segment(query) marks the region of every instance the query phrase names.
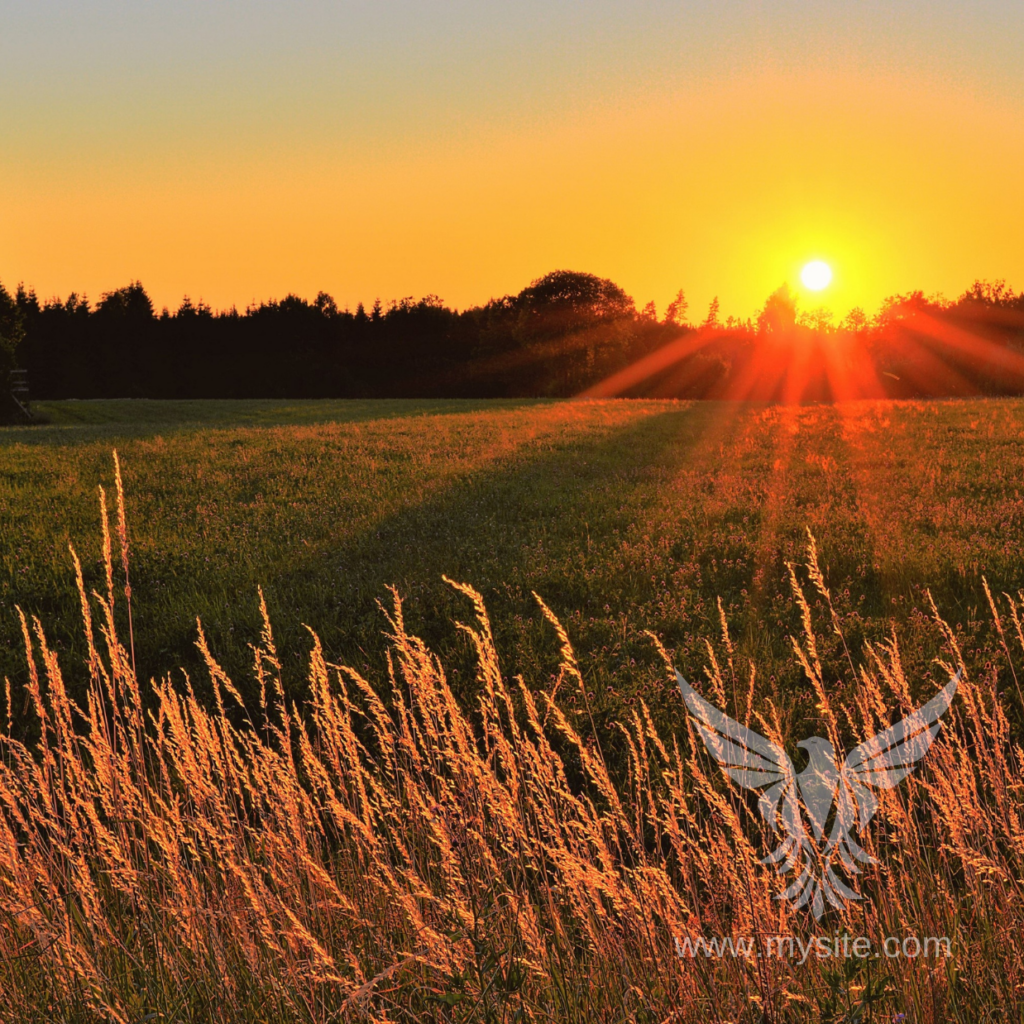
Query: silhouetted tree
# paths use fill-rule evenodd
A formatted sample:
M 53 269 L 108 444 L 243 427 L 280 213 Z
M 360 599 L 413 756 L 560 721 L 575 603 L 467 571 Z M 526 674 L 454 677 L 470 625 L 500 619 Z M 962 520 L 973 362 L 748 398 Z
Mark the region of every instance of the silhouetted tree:
M 784 284 L 769 296 L 764 307 L 757 317 L 757 328 L 759 333 L 766 334 L 784 334 L 793 330 L 796 322 L 796 299 L 788 285 Z
M 630 395 L 787 399 L 786 368 L 798 365 L 802 399 L 825 400 L 832 397 L 837 368 L 870 361 L 878 373 L 860 375 L 897 395 L 1024 392 L 1024 376 L 1013 371 L 1024 351 L 1024 297 L 1001 283 L 976 282 L 953 304 L 917 291 L 889 298 L 875 319 L 854 309 L 835 330 L 825 314 L 797 316 L 795 297 L 785 286 L 769 297 L 755 324 L 730 317 L 721 324 L 717 297 L 712 301 L 697 345 L 679 344 L 687 330 L 685 296 L 680 290 L 659 323 L 652 303 L 638 313 L 633 299 L 611 281 L 589 274 L 556 270 L 518 292 L 460 312 L 433 295 L 374 304 L 371 316 L 361 303 L 352 314 L 323 291 L 310 301 L 294 295 L 224 312 L 186 298 L 177 310 L 155 316 L 151 300 L 138 281 L 103 295 L 95 309 L 79 294 L 41 303 L 32 291 L 0 292 L 0 373 L 23 332 L 17 358 L 29 371 L 33 394 L 39 398 L 145 396 L 163 398 L 462 396 L 468 397 L 574 395 L 667 346 L 651 364 L 652 376 L 630 385 Z
M 956 304 L 960 306 L 967 305 L 1008 309 L 1024 310 L 1024 291 L 1016 294 L 1007 284 L 1005 280 L 1000 279 L 994 282 L 977 280 L 961 295 Z
M 530 350 L 533 366 L 532 391 L 539 394 L 568 395 L 582 389 L 589 382 L 613 371 L 630 351 L 636 317 L 634 300 L 611 281 L 591 274 L 569 271 L 554 271 L 535 281 L 516 296 L 515 340 Z
M 0 395 L 3 399 L 0 413 L 5 419 L 14 412 L 8 408 L 10 374 L 17 364 L 17 353 L 24 336 L 24 317 L 18 303 L 0 283 Z
M 867 315 L 861 307 L 853 307 L 840 324 L 840 330 L 858 334 L 866 331 L 869 325 L 869 321 Z
M 688 308 L 688 303 L 685 297 L 684 291 L 680 289 L 673 300 L 667 306 L 664 320 L 664 324 L 676 327 L 683 327 L 686 323 L 686 315 Z
M 800 312 L 797 317 L 797 323 L 815 332 L 822 334 L 834 331 L 834 314 L 828 307 L 819 306 L 812 309 Z
M 153 378 L 154 368 L 153 330 L 156 320 L 152 302 L 142 285 L 138 281 L 102 295 L 91 320 L 92 333 L 95 339 L 92 346 L 102 387 L 122 396 L 135 397 L 143 396 L 147 392 L 146 381 Z
M 532 336 L 561 334 L 635 315 L 635 303 L 625 292 L 611 281 L 586 273 L 567 271 L 554 271 L 535 281 L 516 297 L 522 330 Z

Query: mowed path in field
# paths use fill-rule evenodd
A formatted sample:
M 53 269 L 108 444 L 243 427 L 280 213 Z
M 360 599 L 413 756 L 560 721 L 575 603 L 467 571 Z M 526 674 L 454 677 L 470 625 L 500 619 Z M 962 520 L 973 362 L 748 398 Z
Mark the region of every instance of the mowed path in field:
M 73 402 L 45 404 L 51 425 L 0 429 L 0 672 L 18 686 L 26 677 L 15 605 L 40 615 L 75 680 L 82 648 L 68 541 L 79 551 L 90 587 L 102 588 L 96 485 L 112 490 L 112 447 L 122 456 L 131 525 L 136 645 L 140 671 L 149 676 L 186 665 L 196 682 L 195 619 L 201 616 L 212 648 L 246 691 L 250 644 L 259 630 L 257 586 L 262 584 L 295 696 L 300 698 L 309 624 L 322 638 L 329 658 L 376 672 L 382 668 L 386 621 L 377 606 L 393 583 L 406 599 L 407 620 L 450 663 L 458 687 L 471 686 L 471 654 L 452 621 L 472 614 L 465 600 L 443 584 L 442 575 L 471 583 L 486 595 L 507 671 L 547 686 L 558 648 L 530 593 L 539 592 L 569 628 L 600 717 L 617 715 L 641 693 L 659 714 L 674 719 L 679 708 L 644 629 L 658 633 L 683 671 L 699 678 L 710 641 L 724 664 L 718 597 L 730 628 L 740 690 L 746 687 L 748 658 L 757 664 L 760 691 L 790 709 L 809 700 L 787 636 L 800 630 L 785 563 L 803 560 L 810 528 L 854 654 L 898 631 L 908 670 L 927 689 L 942 640 L 925 613 L 927 587 L 981 668 L 995 644 L 981 576 L 997 594 L 1024 586 L 1020 553 L 1024 530 L 1024 404 L 1016 399 L 791 407 L 661 401 L 539 402 Z M 843 672 L 838 643 L 822 619 L 822 659 Z

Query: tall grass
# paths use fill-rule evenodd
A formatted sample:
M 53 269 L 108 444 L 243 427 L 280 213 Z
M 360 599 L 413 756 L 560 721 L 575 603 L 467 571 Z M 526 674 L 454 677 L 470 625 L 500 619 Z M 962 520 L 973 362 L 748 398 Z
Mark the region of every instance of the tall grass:
M 127 534 L 119 473 L 117 528 L 110 530 L 103 505 L 105 592 L 88 594 L 73 551 L 87 648 L 88 698 L 81 708 L 68 697 L 60 665 L 39 621 L 21 618 L 38 739 L 30 746 L 12 737 L 9 683 L 7 734 L 0 745 L 0 1020 L 15 1022 L 264 1021 L 709 1021 L 904 1020 L 926 1022 L 1016 1019 L 1023 1001 L 1024 751 L 1012 741 L 996 665 L 984 679 L 965 676 L 943 730 L 919 772 L 881 797 L 881 809 L 859 840 L 880 861 L 858 880 L 864 900 L 830 912 L 821 924 L 774 897 L 788 884 L 758 862 L 770 846 L 755 808 L 714 769 L 693 734 L 659 735 L 643 702 L 620 726 L 623 764 L 606 761 L 569 636 L 541 601 L 562 651 L 561 673 L 548 691 L 503 676 L 483 599 L 470 586 L 452 583 L 473 609 L 473 624 L 460 624 L 476 650 L 479 686 L 475 706 L 459 705 L 437 657 L 406 628 L 398 594 L 389 613 L 389 677 L 378 687 L 352 669 L 330 664 L 311 633 L 306 704 L 287 702 L 269 616 L 252 653 L 260 706 L 245 708 L 238 687 L 218 665 L 199 625 L 198 642 L 214 691 L 213 707 L 167 677 L 143 687 L 118 628 L 128 623 Z M 898 642 L 869 647 L 844 681 L 825 677 L 804 585 L 830 600 L 813 546 L 792 585 L 805 627 L 792 646 L 823 713 L 838 733 L 859 742 L 911 709 L 923 689 L 903 672 Z M 688 937 L 835 934 L 949 936 L 952 958 L 874 960 L 680 959 L 676 943 Z M 704 688 L 709 699 L 785 743 L 791 739 L 753 673 L 737 688 L 712 654 Z M 1010 672 L 1012 647 L 1023 647 L 1021 600 L 1004 596 L 990 604 Z M 931 609 L 947 639 L 947 671 L 965 667 L 958 639 Z

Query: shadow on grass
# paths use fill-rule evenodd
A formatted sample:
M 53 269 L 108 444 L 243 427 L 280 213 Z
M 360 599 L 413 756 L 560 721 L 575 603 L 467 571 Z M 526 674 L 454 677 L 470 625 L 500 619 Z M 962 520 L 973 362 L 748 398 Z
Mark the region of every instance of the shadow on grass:
M 18 444 L 72 445 L 102 440 L 135 439 L 184 431 L 349 423 L 502 410 L 549 404 L 549 399 L 427 399 L 231 400 L 96 399 L 35 402 L 34 408 L 41 420 L 37 424 L 0 426 L 0 448 Z
M 287 571 L 251 584 L 226 616 L 203 620 L 213 648 L 231 673 L 247 684 L 251 671 L 247 644 L 255 641 L 258 631 L 256 583 L 264 586 L 279 648 L 287 659 L 287 680 L 301 695 L 305 656 L 311 642 L 303 623 L 318 631 L 330 659 L 376 672 L 382 669 L 386 621 L 376 602 L 390 600 L 386 587 L 395 585 L 406 602 L 410 627 L 454 664 L 456 673 L 470 671 L 470 652 L 451 622 L 471 615 L 465 600 L 442 582 L 442 575 L 472 584 L 485 594 L 510 670 L 539 679 L 557 665 L 557 648 L 549 628 L 542 624 L 531 590 L 538 591 L 561 616 L 592 614 L 622 629 L 622 616 L 636 617 L 651 584 L 621 549 L 642 505 L 650 500 L 650 485 L 688 457 L 709 423 L 706 410 L 674 407 L 592 435 L 584 433 L 548 441 L 548 448 L 504 457 L 488 468 L 457 479 L 424 500 L 414 502 L 337 545 L 313 550 L 296 544 L 295 561 Z M 194 677 L 194 618 L 184 618 L 165 652 L 139 652 L 141 661 L 155 671 L 186 665 Z M 145 643 L 145 575 L 160 572 L 143 561 L 137 567 L 139 601 L 136 635 Z
M 558 665 L 558 645 L 531 592 L 536 590 L 574 633 L 587 679 L 603 694 L 608 687 L 652 687 L 664 675 L 652 645 L 641 634 L 654 623 L 645 610 L 654 586 L 651 573 L 629 543 L 631 528 L 657 492 L 657 484 L 690 458 L 710 424 L 711 409 L 697 406 L 655 413 L 597 438 L 585 435 L 556 443 L 548 452 L 515 457 L 456 481 L 437 494 L 401 510 L 337 546 L 307 555 L 288 571 L 264 582 L 279 649 L 286 654 L 286 682 L 296 698 L 304 694 L 304 661 L 311 642 L 303 623 L 317 630 L 330 660 L 353 666 L 378 678 L 386 671 L 384 631 L 387 623 L 376 602 L 391 603 L 386 587 L 393 584 L 403 598 L 408 626 L 442 656 L 457 693 L 467 698 L 474 689 L 475 663 L 470 645 L 453 623 L 472 619 L 468 602 L 443 582 L 442 575 L 475 586 L 486 599 L 506 673 L 523 675 L 532 686 L 547 686 Z M 250 672 L 237 656 L 243 646 L 237 623 L 232 633 L 213 623 L 207 634 L 236 675 Z M 238 596 L 245 609 L 245 641 L 254 642 L 256 593 Z M 636 669 L 641 648 L 644 665 Z
M 206 580 L 212 599 L 203 606 L 203 567 L 176 550 L 141 555 L 135 564 L 137 654 L 146 677 L 184 666 L 203 693 L 205 681 L 194 647 L 196 614 L 201 614 L 214 652 L 255 707 L 248 645 L 258 637 L 257 583 L 264 585 L 291 698 L 305 699 L 305 659 L 311 643 L 304 622 L 321 635 L 329 660 L 354 666 L 379 679 L 384 670 L 386 620 L 376 605 L 393 583 L 405 600 L 408 626 L 441 655 L 458 691 L 466 698 L 474 689 L 473 652 L 452 623 L 472 616 L 466 600 L 442 583 L 442 575 L 477 586 L 487 600 L 506 674 L 522 674 L 531 686 L 547 686 L 557 664 L 557 644 L 530 591 L 539 592 L 568 627 L 600 717 L 618 718 L 639 694 L 662 721 L 677 722 L 680 705 L 643 630 L 654 628 L 677 653 L 682 671 L 698 673 L 706 662 L 705 638 L 715 641 L 719 631 L 716 598 L 721 594 L 742 647 L 736 666 L 746 674 L 742 654 L 756 652 L 759 691 L 783 706 L 809 697 L 786 637 L 801 630 L 788 589 L 785 560 L 801 560 L 810 522 L 828 549 L 823 561 L 836 587 L 838 603 L 855 619 L 851 636 L 884 640 L 895 618 L 906 629 L 908 609 L 893 591 L 920 568 L 914 550 L 892 553 L 905 567 L 897 577 L 872 571 L 871 542 L 853 481 L 845 476 L 850 453 L 840 445 L 842 472 L 807 464 L 820 450 L 836 455 L 836 417 L 818 417 L 814 429 L 803 427 L 792 455 L 793 478 L 779 479 L 778 435 L 787 436 L 784 425 L 765 427 L 710 403 L 646 408 L 630 421 L 557 434 L 448 481 L 425 497 L 411 492 L 398 510 L 340 541 L 307 547 L 300 533 L 292 535 L 286 572 L 239 568 Z M 189 586 L 201 596 L 197 606 L 152 601 L 147 611 L 147 582 L 176 578 L 167 563 L 176 559 L 190 575 Z M 918 616 L 908 668 L 923 679 L 937 650 L 931 626 Z M 63 639 L 73 646 L 79 630 L 71 593 L 59 606 Z M 977 582 L 965 578 L 951 595 L 935 592 L 942 608 Z M 823 658 L 842 660 L 837 640 L 822 637 Z M 759 596 L 750 581 L 756 566 L 764 573 L 764 593 Z M 763 490 L 785 497 L 776 517 Z M 147 615 L 163 614 L 158 630 L 147 628 Z M 800 719 L 815 713 L 812 707 L 798 707 Z M 764 546 L 765 562 L 754 559 L 758 544 Z

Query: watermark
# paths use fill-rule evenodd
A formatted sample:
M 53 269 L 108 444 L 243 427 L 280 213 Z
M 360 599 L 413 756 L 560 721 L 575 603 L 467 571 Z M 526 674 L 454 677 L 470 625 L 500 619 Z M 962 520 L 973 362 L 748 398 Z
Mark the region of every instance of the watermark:
M 773 865 L 778 875 L 797 874 L 796 879 L 776 899 L 789 901 L 794 908 L 807 906 L 819 921 L 828 905 L 839 909 L 847 901 L 862 899 L 835 872 L 838 865 L 849 875 L 860 874 L 858 865 L 876 862 L 852 836 L 864 829 L 879 807 L 878 791 L 895 788 L 927 753 L 940 728 L 940 720 L 951 703 L 960 679 L 960 671 L 936 696 L 905 718 L 853 749 L 841 762 L 831 740 L 814 736 L 797 744 L 808 752 L 808 764 L 799 774 L 781 746 L 724 714 L 705 700 L 676 672 L 677 681 L 695 730 L 725 773 L 739 786 L 759 792 L 758 810 L 779 843 L 761 863 Z
M 862 959 L 946 959 L 952 956 L 952 943 L 948 937 L 906 935 L 902 937 L 889 936 L 877 942 L 868 937 L 838 934 L 806 937 L 773 935 L 757 937 L 749 936 L 729 937 L 675 937 L 676 954 L 681 959 L 778 959 L 804 964 L 809 960 Z

